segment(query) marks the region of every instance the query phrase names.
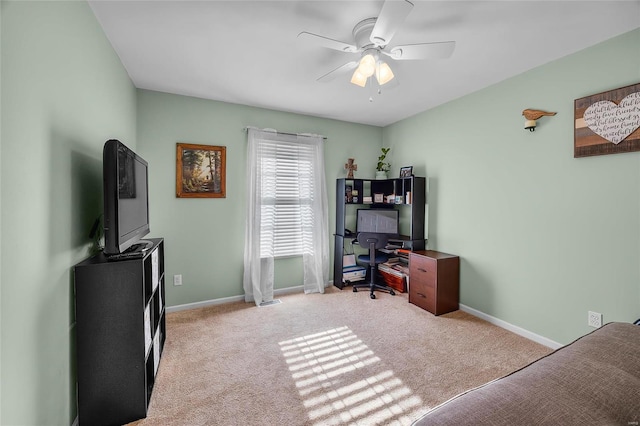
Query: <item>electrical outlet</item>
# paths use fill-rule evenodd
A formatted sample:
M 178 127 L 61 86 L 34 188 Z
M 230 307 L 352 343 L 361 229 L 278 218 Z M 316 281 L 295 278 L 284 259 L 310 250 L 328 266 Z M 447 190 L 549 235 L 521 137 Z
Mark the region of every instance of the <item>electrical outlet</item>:
M 182 275 L 180 274 L 176 275 L 174 275 L 174 281 L 173 279 L 174 285 L 175 286 L 181 286 L 182 284 Z
M 595 328 L 598 328 L 602 326 L 602 314 L 596 312 L 588 311 L 588 325 Z

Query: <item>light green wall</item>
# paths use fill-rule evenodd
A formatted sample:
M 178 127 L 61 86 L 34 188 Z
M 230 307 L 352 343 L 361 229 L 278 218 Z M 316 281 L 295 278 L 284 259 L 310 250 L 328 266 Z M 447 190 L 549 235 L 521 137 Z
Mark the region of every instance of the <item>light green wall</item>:
M 416 166 L 417 174 L 429 176 L 429 248 L 461 255 L 461 303 L 561 343 L 566 343 L 590 330 L 586 324 L 588 310 L 604 313 L 604 321 L 632 321 L 640 317 L 640 152 L 573 159 L 574 99 L 640 82 L 640 30 L 636 30 L 385 128 L 383 144 L 391 146 L 400 162 Z M 535 132 L 524 131 L 521 112 L 525 107 L 557 112 L 556 117 L 542 117 Z
M 136 128 L 135 89 L 87 4 L 83 2 L 1 2 L 1 102 L 2 106 L 1 129 L 2 151 L 0 175 L 2 202 L 0 212 L 1 236 L 1 269 L 2 415 L 0 423 L 4 425 L 70 425 L 76 415 L 75 396 L 75 357 L 72 279 L 72 266 L 88 256 L 90 227 L 102 209 L 102 146 L 105 140 L 115 136 L 135 146 Z
M 596 310 L 605 314 L 605 321 L 631 321 L 640 316 L 640 153 L 572 159 L 573 99 L 640 81 L 640 31 L 625 35 L 383 129 L 280 112 L 146 91 L 136 92 L 86 2 L 5 2 L 0 3 L 1 62 L 0 181 L 0 319 L 1 347 L 0 424 L 69 425 L 76 416 L 71 266 L 89 255 L 88 229 L 101 210 L 101 150 L 105 139 L 120 138 L 150 162 L 151 235 L 166 237 L 168 303 L 174 305 L 242 294 L 242 244 L 244 236 L 244 159 L 246 136 L 242 128 L 248 125 L 325 134 L 330 226 L 334 227 L 335 178 L 344 176 L 343 164 L 351 156 L 361 168 L 356 177 L 371 177 L 380 145 L 392 146 L 393 173 L 402 165 L 414 164 L 416 174 L 430 176 L 429 246 L 462 255 L 462 303 L 563 343 L 589 330 L 586 326 L 586 310 Z M 175 142 L 227 145 L 227 198 L 210 200 L 175 199 Z M 528 107 L 559 111 L 556 117 L 542 119 L 535 134 L 522 130 L 521 110 Z M 277 265 L 277 288 L 300 284 L 300 265 L 287 260 Z M 172 287 L 171 276 L 183 273 L 184 286 Z
M 0 2 L 0 166 L 2 163 L 2 119 L 1 121 L 2 113 L 2 103 L 1 99 L 2 89 L 2 77 L 1 79 L 2 69 L 2 11 L 4 8 L 2 2 Z M 2 316 L 0 311 L 0 425 L 2 422 L 2 387 L 1 383 L 3 382 L 2 367 Z M 1 215 L 2 207 L 2 175 L 0 172 L 0 241 L 2 241 L 2 213 Z M 2 246 L 0 243 L 0 309 L 2 305 L 2 260 Z
M 167 305 L 177 305 L 245 294 L 242 287 L 243 256 L 244 250 L 246 142 L 245 126 L 268 127 L 287 132 L 307 132 L 321 134 L 329 138 L 325 143 L 326 174 L 329 202 L 330 230 L 335 226 L 335 179 L 345 176 L 344 165 L 347 158 L 354 157 L 360 169 L 355 176 L 372 178 L 375 172 L 375 162 L 382 139 L 382 128 L 238 105 L 143 90 L 138 90 L 138 153 L 150 163 L 150 219 L 152 235 L 165 237 Z M 177 142 L 226 146 L 227 155 L 226 199 L 177 199 L 175 195 L 176 146 Z M 299 258 L 276 261 L 275 289 L 302 285 L 302 266 Z M 182 287 L 173 286 L 173 274 L 183 274 Z

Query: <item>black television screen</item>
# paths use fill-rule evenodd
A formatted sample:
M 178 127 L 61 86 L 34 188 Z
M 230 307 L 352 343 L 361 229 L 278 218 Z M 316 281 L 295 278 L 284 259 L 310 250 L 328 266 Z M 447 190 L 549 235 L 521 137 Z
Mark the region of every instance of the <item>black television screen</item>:
M 399 222 L 399 211 L 394 209 L 357 209 L 357 218 L 356 228 L 357 232 L 366 232 L 390 234 L 397 235 L 399 232 L 398 226 Z
M 103 153 L 104 217 L 105 254 L 110 255 L 120 254 L 135 245 L 142 237 L 150 232 L 148 208 L 148 163 L 118 140 L 111 139 L 105 143 Z

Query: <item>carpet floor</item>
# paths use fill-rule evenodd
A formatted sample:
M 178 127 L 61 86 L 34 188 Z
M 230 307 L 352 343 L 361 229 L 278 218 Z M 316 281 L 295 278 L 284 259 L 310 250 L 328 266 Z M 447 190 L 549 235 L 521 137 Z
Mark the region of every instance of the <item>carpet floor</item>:
M 507 374 L 550 352 L 548 348 L 460 311 L 437 317 L 409 303 L 407 294 L 389 295 L 381 292 L 373 301 L 365 290 L 354 294 L 348 286 L 344 291 L 330 286 L 324 294 L 292 294 L 279 297 L 282 303 L 263 307 L 239 302 L 167 314 L 167 338 L 147 417 L 130 425 L 408 425 L 431 408 L 466 390 Z

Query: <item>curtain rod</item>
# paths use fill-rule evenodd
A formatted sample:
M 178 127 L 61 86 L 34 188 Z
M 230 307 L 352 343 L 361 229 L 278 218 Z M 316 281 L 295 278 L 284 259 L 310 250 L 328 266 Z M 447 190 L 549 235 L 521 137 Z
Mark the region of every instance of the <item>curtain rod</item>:
M 247 126 L 242 129 L 246 132 L 250 129 L 261 131 L 270 132 L 285 135 L 293 136 L 316 137 L 320 137 L 324 140 L 327 140 L 327 137 L 323 135 L 312 134 L 308 133 L 296 133 L 282 132 L 278 131 L 275 129 L 268 128 L 262 129 L 255 127 L 251 126 Z

